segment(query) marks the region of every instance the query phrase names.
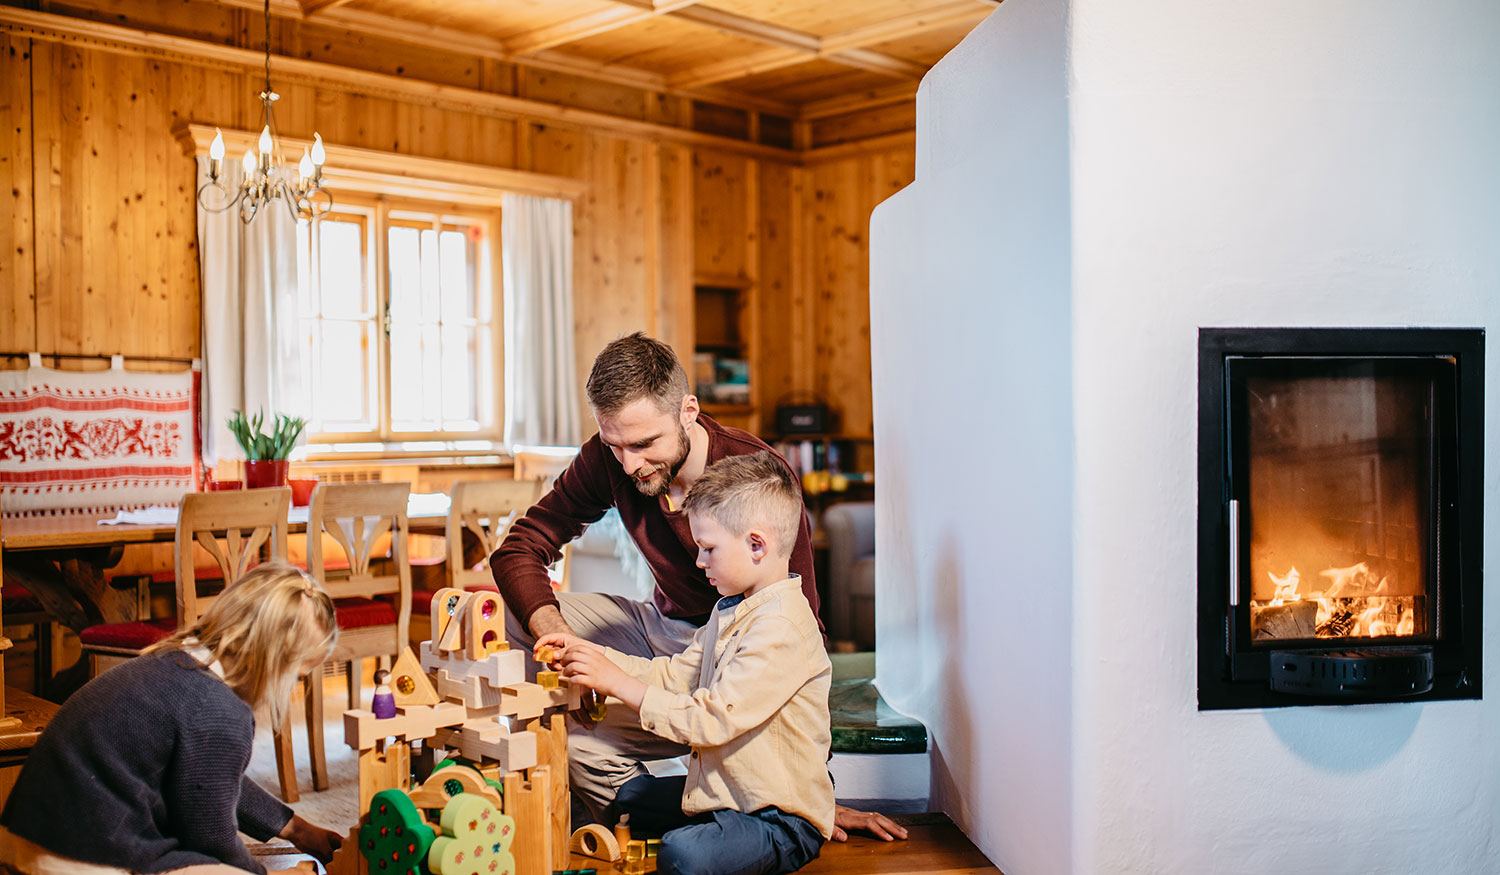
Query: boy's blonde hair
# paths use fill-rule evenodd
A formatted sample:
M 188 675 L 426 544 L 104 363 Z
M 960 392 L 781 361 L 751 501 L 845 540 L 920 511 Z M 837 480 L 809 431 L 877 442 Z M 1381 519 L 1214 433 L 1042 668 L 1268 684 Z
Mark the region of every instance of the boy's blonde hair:
M 315 580 L 294 566 L 283 562 L 271 562 L 256 566 L 222 592 L 196 622 L 149 648 L 147 652 L 184 648 L 184 640 L 194 638 L 220 662 L 226 683 L 252 708 L 267 706 L 274 726 L 280 724 L 302 665 L 316 657 L 321 661 L 330 655 L 338 633 L 332 599 Z
M 778 556 L 789 556 L 796 540 L 803 511 L 801 488 L 787 464 L 771 451 L 763 450 L 753 454 L 727 457 L 709 466 L 691 486 L 683 505 L 685 512 L 709 516 L 738 537 L 754 529 L 763 529 L 772 537 Z
M 610 342 L 596 357 L 586 384 L 586 393 L 591 406 L 597 414 L 609 416 L 642 398 L 650 398 L 660 412 L 676 413 L 690 391 L 687 376 L 672 347 L 639 331 Z

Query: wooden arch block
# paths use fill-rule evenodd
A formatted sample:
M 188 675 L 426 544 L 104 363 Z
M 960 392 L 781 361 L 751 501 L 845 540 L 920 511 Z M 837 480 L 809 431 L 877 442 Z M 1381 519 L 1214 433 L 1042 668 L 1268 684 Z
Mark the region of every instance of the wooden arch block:
M 431 644 L 433 651 L 438 653 L 458 649 L 457 643 L 445 648 L 444 643 L 450 639 L 456 640 L 457 633 L 462 624 L 452 624 L 453 617 L 460 616 L 465 600 L 469 594 L 459 589 L 445 587 L 436 591 L 433 597 L 430 616 L 431 626 Z
M 505 612 L 503 601 L 497 592 L 482 591 L 472 593 L 464 609 L 466 650 L 468 658 L 475 661 L 483 659 L 492 653 L 508 649 L 504 628 Z

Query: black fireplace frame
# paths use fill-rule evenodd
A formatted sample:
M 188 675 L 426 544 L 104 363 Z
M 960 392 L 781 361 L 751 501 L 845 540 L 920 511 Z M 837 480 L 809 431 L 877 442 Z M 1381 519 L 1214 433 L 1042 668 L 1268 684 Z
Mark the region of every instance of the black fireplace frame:
M 1482 698 L 1482 586 L 1484 394 L 1484 329 L 1469 328 L 1200 328 L 1199 335 L 1198 710 Z M 1444 622 L 1431 646 L 1433 681 L 1431 690 L 1413 695 L 1306 695 L 1272 691 L 1268 681 L 1272 651 L 1247 646 L 1249 598 L 1248 550 L 1238 550 L 1241 569 L 1239 607 L 1232 607 L 1229 591 L 1229 504 L 1231 485 L 1230 409 L 1232 401 L 1226 362 L 1230 358 L 1451 359 L 1456 376 L 1450 445 L 1437 461 L 1432 560 L 1434 609 Z M 1347 651 L 1396 656 L 1402 648 L 1384 639 L 1374 642 L 1327 639 L 1328 645 L 1294 644 L 1298 656 Z

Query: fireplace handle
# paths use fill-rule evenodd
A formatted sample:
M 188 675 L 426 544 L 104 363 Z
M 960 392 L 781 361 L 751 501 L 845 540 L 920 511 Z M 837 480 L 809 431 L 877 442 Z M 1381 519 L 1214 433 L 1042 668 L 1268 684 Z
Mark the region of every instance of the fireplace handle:
M 1229 549 L 1229 567 L 1228 571 L 1229 603 L 1230 607 L 1237 607 L 1239 603 L 1239 501 L 1231 498 L 1228 503 Z

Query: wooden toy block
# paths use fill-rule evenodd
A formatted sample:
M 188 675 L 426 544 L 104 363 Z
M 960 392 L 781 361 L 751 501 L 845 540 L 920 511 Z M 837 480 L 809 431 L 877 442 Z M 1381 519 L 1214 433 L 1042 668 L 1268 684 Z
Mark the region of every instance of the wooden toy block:
M 500 709 L 502 713 L 513 715 L 523 723 L 540 717 L 546 708 L 552 704 L 551 699 L 547 692 L 537 685 L 529 683 L 521 683 L 501 687 Z
M 469 660 L 463 652 L 445 653 L 432 649 L 429 642 L 422 645 L 420 658 L 422 669 L 430 675 L 445 670 L 455 679 L 472 676 L 480 678 L 491 686 L 496 688 L 509 684 L 525 682 L 526 654 L 519 650 L 507 650 L 491 654 L 480 660 Z
M 470 708 L 484 708 L 503 706 L 501 690 L 484 683 L 482 678 L 475 676 L 456 676 L 446 669 L 440 669 L 437 673 L 437 691 L 445 699 L 457 699 Z
M 537 672 L 536 683 L 544 689 L 550 691 L 559 689 L 560 682 L 559 677 L 559 673 L 555 671 L 542 670 Z
M 466 793 L 450 799 L 443 808 L 441 823 L 444 834 L 435 840 L 427 861 L 434 875 L 467 875 L 474 872 L 497 873 L 515 872 L 516 868 L 511 849 L 516 833 L 514 819 L 501 813 L 498 804 L 486 798 Z
M 369 749 L 388 736 L 409 740 L 430 738 L 438 728 L 457 725 L 468 719 L 468 712 L 461 703 L 442 702 L 432 706 L 398 707 L 397 717 L 383 719 L 377 718 L 369 710 L 355 709 L 344 712 L 345 742 L 349 747 L 359 750 Z
M 414 806 L 421 809 L 444 809 L 449 801 L 463 792 L 492 801 L 497 807 L 501 805 L 501 797 L 498 791 L 486 782 L 475 770 L 465 767 L 449 767 L 434 771 L 421 785 L 408 794 Z
M 550 810 L 549 826 L 553 853 L 551 869 L 566 869 L 568 865 L 568 847 L 571 829 L 571 811 L 568 776 L 568 739 L 565 714 L 553 714 L 549 720 L 534 720 L 527 726 L 528 732 L 535 735 L 537 743 L 537 766 L 547 768 L 550 774 L 548 806 Z
M 625 875 L 644 875 L 646 869 L 645 865 L 646 853 L 644 840 L 631 840 L 623 850 L 624 871 Z
M 368 812 L 374 796 L 387 789 L 404 789 L 409 780 L 410 770 L 410 746 L 398 743 L 391 745 L 383 745 L 359 751 L 359 812 Z
M 568 711 L 577 710 L 581 705 L 580 687 L 570 685 L 562 681 L 557 689 L 545 691 L 549 699 L 547 707 L 560 707 Z
M 409 647 L 404 649 L 398 658 L 391 672 L 390 684 L 397 706 L 422 705 L 436 705 L 440 700 L 436 691 L 414 652 Z
M 465 626 L 464 633 L 466 653 L 471 660 L 479 660 L 494 652 L 509 648 L 504 633 L 505 612 L 499 593 L 485 592 L 472 593 L 464 609 Z
M 498 726 L 487 730 L 457 729 L 441 730 L 432 737 L 432 744 L 445 750 L 456 752 L 470 760 L 492 759 L 497 761 L 506 772 L 534 767 L 537 763 L 536 735 L 525 732 L 510 732 Z
M 446 587 L 436 591 L 432 598 L 430 618 L 431 628 L 430 642 L 435 645 L 443 639 L 453 617 L 456 616 L 468 593 L 461 589 Z
M 368 875 L 368 864 L 359 849 L 359 831 L 361 827 L 357 824 L 349 832 L 325 869 L 326 875 Z
M 517 833 L 524 838 L 514 846 L 516 861 L 516 875 L 548 875 L 553 869 L 552 832 L 549 828 L 547 807 L 550 796 L 550 770 L 546 767 L 535 767 L 525 774 L 513 771 L 506 774 L 504 784 L 505 813 L 514 819 Z
M 569 843 L 569 849 L 572 853 L 610 862 L 618 861 L 621 856 L 620 849 L 611 831 L 598 824 L 590 824 L 574 832 Z
M 546 645 L 536 649 L 535 654 L 535 661 L 544 665 L 549 665 L 556 660 L 556 649 L 550 645 Z

